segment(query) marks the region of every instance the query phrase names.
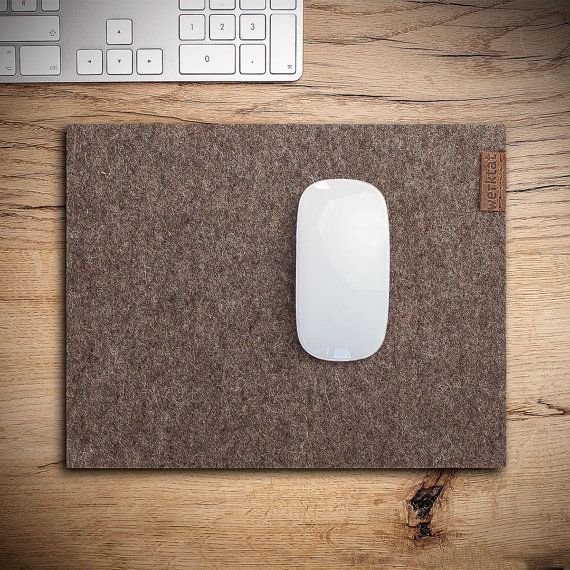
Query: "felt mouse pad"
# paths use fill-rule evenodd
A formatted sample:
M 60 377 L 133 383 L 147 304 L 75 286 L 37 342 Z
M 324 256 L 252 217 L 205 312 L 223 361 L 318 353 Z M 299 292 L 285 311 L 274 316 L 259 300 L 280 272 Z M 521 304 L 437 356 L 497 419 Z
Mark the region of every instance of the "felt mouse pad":
M 66 404 L 67 466 L 77 468 L 497 468 L 505 464 L 505 217 L 479 210 L 480 152 L 505 149 L 505 132 L 503 126 L 422 126 L 351 125 L 313 126 L 136 125 L 132 126 L 70 126 L 67 139 Z M 295 319 L 295 238 L 298 201 L 304 189 L 320 179 L 353 178 L 373 184 L 383 193 L 388 204 L 391 238 L 390 310 L 386 340 L 380 351 L 368 359 L 348 363 L 319 361 L 303 351 L 297 339 Z

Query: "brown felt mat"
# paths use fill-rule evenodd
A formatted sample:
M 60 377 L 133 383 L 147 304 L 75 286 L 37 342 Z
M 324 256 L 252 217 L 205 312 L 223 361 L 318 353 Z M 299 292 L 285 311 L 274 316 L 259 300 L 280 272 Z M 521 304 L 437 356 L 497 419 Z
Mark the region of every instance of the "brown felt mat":
M 179 126 L 151 125 L 143 126 L 71 126 L 67 135 L 67 466 L 77 468 L 107 467 L 294 468 L 462 467 L 495 468 L 505 464 L 505 216 L 479 212 L 480 152 L 505 148 L 505 128 L 498 126 Z M 373 358 L 354 363 L 324 363 L 303 352 L 296 338 L 294 301 L 296 209 L 301 192 L 313 182 L 329 178 L 356 178 L 373 184 L 385 194 L 391 223 L 391 303 L 386 343 Z

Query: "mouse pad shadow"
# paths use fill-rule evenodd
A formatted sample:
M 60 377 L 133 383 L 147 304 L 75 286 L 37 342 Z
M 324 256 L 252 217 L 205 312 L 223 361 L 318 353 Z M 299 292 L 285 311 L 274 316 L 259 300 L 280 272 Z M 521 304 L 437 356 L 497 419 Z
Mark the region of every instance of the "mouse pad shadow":
M 348 125 L 310 126 L 137 125 L 133 126 L 70 126 L 67 139 L 66 375 L 66 455 L 68 468 L 496 468 L 505 464 L 505 217 L 479 211 L 480 152 L 505 149 L 505 127 L 489 125 L 427 126 Z M 316 180 L 353 177 L 380 188 L 388 205 L 391 235 L 391 284 L 388 328 L 384 346 L 370 359 L 348 363 L 329 363 L 310 357 L 298 344 L 295 325 L 295 235 L 297 206 L 301 193 Z

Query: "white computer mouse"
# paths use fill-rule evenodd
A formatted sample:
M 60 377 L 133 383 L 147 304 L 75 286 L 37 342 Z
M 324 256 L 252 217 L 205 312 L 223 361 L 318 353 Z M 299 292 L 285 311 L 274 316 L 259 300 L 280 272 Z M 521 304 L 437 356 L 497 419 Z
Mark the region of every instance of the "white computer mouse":
M 306 189 L 300 199 L 297 224 L 296 293 L 296 316 L 298 337 L 303 349 L 316 358 L 329 361 L 355 361 L 369 357 L 378 351 L 384 341 L 388 322 L 390 257 L 389 242 L 389 222 L 386 202 L 380 191 L 372 185 L 361 181 L 338 179 L 317 182 Z

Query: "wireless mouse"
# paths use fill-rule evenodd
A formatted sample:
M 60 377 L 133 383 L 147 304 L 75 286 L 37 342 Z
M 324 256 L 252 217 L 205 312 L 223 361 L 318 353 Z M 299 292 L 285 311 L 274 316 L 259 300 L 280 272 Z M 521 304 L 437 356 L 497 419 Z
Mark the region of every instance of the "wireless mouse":
M 390 254 L 389 247 L 389 222 L 386 202 L 380 191 L 372 185 L 361 181 L 337 179 L 317 182 L 308 187 L 301 196 L 298 210 L 296 258 L 296 317 L 298 338 L 305 351 L 316 358 L 328 361 L 355 361 L 369 357 L 378 351 L 384 341 L 388 322 Z

